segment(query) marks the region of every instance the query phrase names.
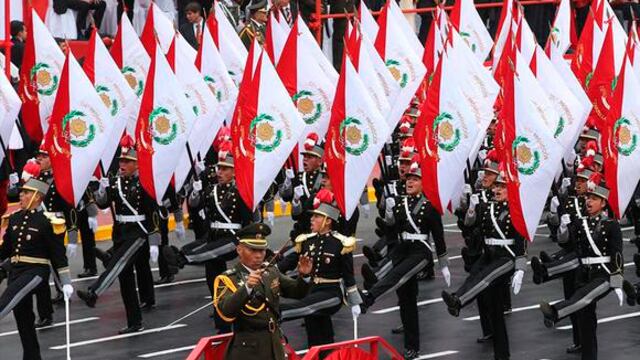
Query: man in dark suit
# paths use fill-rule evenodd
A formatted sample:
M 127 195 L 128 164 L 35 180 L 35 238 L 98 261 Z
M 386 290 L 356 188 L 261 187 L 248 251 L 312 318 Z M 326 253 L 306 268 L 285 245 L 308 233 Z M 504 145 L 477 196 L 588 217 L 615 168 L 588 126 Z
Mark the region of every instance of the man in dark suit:
M 193 48 L 197 50 L 199 46 L 200 38 L 205 24 L 202 11 L 202 6 L 197 2 L 191 2 L 185 6 L 185 14 L 188 22 L 180 26 L 180 32 L 184 38 Z
M 298 4 L 296 1 L 286 0 L 273 0 L 274 8 L 279 10 L 280 14 L 289 25 L 292 26 L 298 14 Z
M 27 36 L 27 30 L 23 22 L 15 20 L 10 22 L 11 42 L 12 40 L 11 56 L 11 62 L 19 68 L 21 66 L 24 52 L 25 43 Z
M 192 2 L 195 0 L 177 0 L 176 2 L 178 11 L 178 22 L 179 28 L 185 24 L 189 22 L 186 17 L 186 6 Z M 194 1 L 201 5 L 202 9 L 202 13 L 204 17 L 207 17 L 211 10 L 213 6 L 213 0 L 196 0 Z M 223 0 L 221 5 L 225 4 Z
M 88 29 L 86 22 L 86 19 L 90 10 L 94 10 L 93 16 L 94 24 L 93 24 L 96 28 L 100 28 L 103 16 L 106 9 L 106 2 L 103 0 L 53 0 L 53 8 L 55 13 L 61 15 L 66 13 L 68 9 L 70 9 L 78 11 L 76 19 L 76 23 L 78 34 L 78 38 L 88 38 L 89 31 L 84 31 Z

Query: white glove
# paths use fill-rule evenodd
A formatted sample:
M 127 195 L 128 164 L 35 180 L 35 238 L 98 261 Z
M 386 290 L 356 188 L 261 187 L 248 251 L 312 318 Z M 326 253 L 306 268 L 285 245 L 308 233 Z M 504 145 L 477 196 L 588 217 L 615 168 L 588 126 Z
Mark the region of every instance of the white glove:
M 195 164 L 195 168 L 196 172 L 198 175 L 203 172 L 206 168 L 204 161 L 197 161 Z
M 565 214 L 561 216 L 560 220 L 562 225 L 567 226 L 571 221 L 570 215 L 569 214 Z
M 571 185 L 571 179 L 567 177 L 564 177 L 561 184 L 561 190 L 562 188 L 563 192 Z
M 470 198 L 470 206 L 468 206 L 472 209 L 476 209 L 474 208 L 478 205 L 480 201 L 479 196 L 478 194 L 472 194 Z
M 298 185 L 298 186 L 294 188 L 294 198 L 295 200 L 299 200 L 304 194 L 304 190 L 303 185 Z
M 97 232 L 98 228 L 98 222 L 97 217 L 88 217 L 88 224 L 90 229 L 95 233 Z
M 465 184 L 463 188 L 463 193 L 464 195 L 468 195 L 472 194 L 472 189 L 470 184 Z
M 560 204 L 557 196 L 553 196 L 550 203 L 550 211 L 553 213 L 557 213 L 557 210 Z
M 181 221 L 177 221 L 179 222 L 176 222 L 175 230 L 174 230 L 176 235 L 179 240 L 184 240 L 185 238 L 185 230 L 184 223 Z
M 361 309 L 360 305 L 355 305 L 351 307 L 352 317 L 354 318 L 358 318 L 361 313 Z
M 197 180 L 192 183 L 192 187 L 194 192 L 198 192 L 202 190 L 202 182 L 201 180 Z
M 451 275 L 448 266 L 444 266 L 443 268 L 442 266 L 441 272 L 444 278 L 447 287 L 450 287 L 451 283 Z
M 272 226 L 276 225 L 275 224 L 275 216 L 274 212 L 267 212 L 266 215 L 268 223 Z
M 67 244 L 66 253 L 67 258 L 73 258 L 76 256 L 77 252 L 77 244 Z
M 362 205 L 363 213 L 364 218 L 369 218 L 371 211 L 371 206 L 367 203 Z
M 154 245 L 150 246 L 150 258 L 153 263 L 157 263 L 159 255 L 159 248 L 157 245 Z
M 287 179 L 292 180 L 295 176 L 293 169 L 289 168 L 288 167 L 285 171 L 286 180 Z
M 517 295 L 520 291 L 522 284 L 523 280 L 524 272 L 523 270 L 516 270 L 516 271 L 513 276 L 511 281 L 511 285 L 513 290 L 514 295 Z
M 99 192 L 104 192 L 109 186 L 109 179 L 106 177 L 102 177 L 99 182 Z
M 9 175 L 9 181 L 11 186 L 13 186 L 19 183 L 19 178 L 18 174 L 14 172 Z
M 396 203 L 394 198 L 392 197 L 390 197 L 385 200 L 385 204 L 387 211 L 390 211 L 395 207 Z
M 623 292 L 621 288 L 615 288 L 614 291 L 616 295 L 618 298 L 619 302 L 619 306 L 622 307 L 623 305 Z
M 71 296 L 74 292 L 74 289 L 72 285 L 68 284 L 64 285 L 63 284 L 62 290 L 65 300 L 69 300 Z

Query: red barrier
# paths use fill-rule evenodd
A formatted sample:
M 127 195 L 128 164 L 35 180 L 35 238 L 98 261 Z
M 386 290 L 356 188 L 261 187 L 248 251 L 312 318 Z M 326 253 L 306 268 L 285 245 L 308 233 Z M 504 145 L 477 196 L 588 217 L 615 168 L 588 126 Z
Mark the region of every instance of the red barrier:
M 209 337 L 201 338 L 189 355 L 185 360 L 218 360 L 223 359 L 228 345 L 233 335 L 232 333 L 225 334 Z M 289 344 L 285 344 L 285 352 L 289 360 L 301 360 L 301 358 L 296 354 L 294 349 Z
M 312 347 L 302 360 L 318 360 L 321 352 L 332 351 L 324 360 L 377 360 L 380 352 L 380 347 L 384 350 L 386 354 L 390 356 L 392 360 L 401 360 L 404 358 L 385 340 L 378 336 L 374 336 L 336 343 Z M 368 353 L 357 345 L 368 345 L 369 349 Z

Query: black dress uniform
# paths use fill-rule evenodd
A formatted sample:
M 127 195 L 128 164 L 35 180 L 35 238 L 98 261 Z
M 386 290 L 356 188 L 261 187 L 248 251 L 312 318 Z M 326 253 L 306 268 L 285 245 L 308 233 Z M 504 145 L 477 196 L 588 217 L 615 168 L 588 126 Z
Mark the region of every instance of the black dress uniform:
M 281 274 L 277 268 L 270 266 L 264 270 L 261 283 L 251 289 L 245 285 L 250 270 L 239 262 L 231 269 L 218 276 L 215 281 L 214 305 L 218 314 L 226 321 L 232 323 L 233 329 L 233 337 L 228 346 L 225 360 L 242 360 L 254 358 L 259 354 L 260 359 L 271 360 L 285 360 L 283 342 L 284 338 L 279 326 L 280 308 L 280 297 L 301 298 L 305 296 L 310 285 L 301 276 L 296 280 Z M 238 233 L 240 242 L 251 248 L 258 249 L 267 249 L 266 237 L 271 232 L 267 225 L 257 223 L 246 227 Z
M 504 318 L 504 293 L 514 270 L 524 271 L 526 264 L 526 240 L 513 228 L 508 202 L 491 201 L 483 205 L 477 205 L 477 210 L 469 209 L 466 224 L 471 225 L 478 221 L 481 227 L 484 240 L 484 248 L 483 253 L 473 265 L 467 278 L 461 287 L 451 294 L 443 290 L 442 295 L 450 313 L 455 316 L 459 315 L 460 309 L 468 304 L 481 294 L 484 296 L 489 306 L 490 321 L 493 332 L 493 338 L 494 352 L 496 359 L 508 359 L 510 355 L 508 339 Z
M 593 216 L 586 216 L 571 223 L 569 233 L 575 240 L 576 252 L 581 265 L 575 270 L 575 278 L 576 282 L 575 291 L 571 297 L 553 305 L 546 303 L 541 303 L 541 309 L 544 315 L 546 325 L 550 327 L 558 321 L 572 314 L 577 314 L 577 320 L 582 348 L 582 360 L 597 359 L 597 343 L 596 328 L 597 324 L 596 309 L 597 301 L 604 297 L 613 289 L 621 289 L 624 281 L 623 274 L 622 235 L 619 223 L 614 219 L 610 219 L 603 212 Z M 600 185 L 589 192 L 597 195 L 605 199 L 608 197 L 608 190 Z
M 35 210 L 21 210 L 3 218 L 3 226 L 6 221 L 7 226 L 0 249 L 0 260 L 10 259 L 12 265 L 9 271 L 7 288 L 0 298 L 0 319 L 4 318 L 7 314 L 13 310 L 24 351 L 23 360 L 36 360 L 41 359 L 39 346 L 34 325 L 35 319 L 33 308 L 32 297 L 37 289 L 49 278 L 50 266 L 57 271 L 63 285 L 71 284 L 70 275 L 63 239 L 65 230 L 64 221 L 51 214 L 45 214 L 41 209 Z
M 127 328 L 120 330 L 124 332 L 136 331 L 142 329 L 142 319 L 139 301 L 146 304 L 155 304 L 153 280 L 149 263 L 150 253 L 150 246 L 160 246 L 160 235 L 158 231 L 159 222 L 156 202 L 143 189 L 139 178 L 136 174 L 132 176 L 124 176 L 120 175 L 109 178 L 108 188 L 99 190 L 96 194 L 96 203 L 101 208 L 112 207 L 115 213 L 115 219 L 112 232 L 113 246 L 113 255 L 109 261 L 105 271 L 101 274 L 97 280 L 88 287 L 88 291 L 78 291 L 78 296 L 86 302 L 88 306 L 94 307 L 97 298 L 105 292 L 113 283 L 117 276 L 119 280 L 121 293 L 127 316 Z M 137 161 L 134 149 L 123 146 L 120 158 Z M 138 281 L 136 291 L 136 276 Z

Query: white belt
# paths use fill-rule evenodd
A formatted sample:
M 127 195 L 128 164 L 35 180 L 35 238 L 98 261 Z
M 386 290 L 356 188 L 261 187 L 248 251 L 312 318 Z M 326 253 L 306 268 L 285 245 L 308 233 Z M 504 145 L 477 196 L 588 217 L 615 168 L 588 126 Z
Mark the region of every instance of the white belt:
M 584 265 L 589 265 L 600 264 L 609 263 L 611 260 L 610 256 L 602 256 L 598 257 L 594 257 L 580 258 L 580 262 Z
M 403 232 L 402 234 L 401 232 L 401 237 L 403 240 L 416 241 L 424 241 L 428 239 L 428 235 L 426 234 L 417 234 L 413 233 Z
M 492 238 L 488 238 L 484 240 L 486 245 L 495 246 L 507 246 L 515 244 L 513 239 L 500 239 Z
M 213 229 L 233 230 L 237 230 L 242 228 L 241 224 L 235 223 L 229 223 L 219 222 L 218 221 L 210 223 L 210 228 Z
M 116 215 L 115 217 L 116 221 L 123 223 L 135 223 L 143 221 L 146 219 L 145 215 Z

